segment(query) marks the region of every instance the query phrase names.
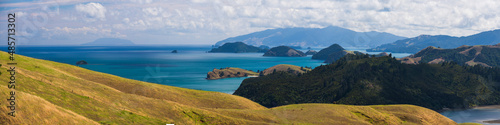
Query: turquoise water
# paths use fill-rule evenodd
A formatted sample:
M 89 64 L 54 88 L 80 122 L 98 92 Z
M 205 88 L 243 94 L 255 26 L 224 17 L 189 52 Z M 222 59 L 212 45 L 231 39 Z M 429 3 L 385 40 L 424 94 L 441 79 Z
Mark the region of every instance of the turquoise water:
M 263 53 L 205 53 L 210 50 L 210 46 L 145 46 L 123 47 L 96 47 L 74 46 L 58 47 L 22 46 L 17 48 L 17 53 L 23 55 L 36 58 L 71 64 L 75 64 L 78 60 L 85 60 L 90 65 L 81 65 L 81 67 L 96 71 L 107 73 L 127 78 L 155 83 L 193 89 L 222 92 L 231 94 L 238 88 L 240 84 L 245 78 L 232 78 L 216 80 L 206 80 L 206 73 L 211 71 L 215 68 L 236 67 L 256 71 L 265 69 L 280 64 L 289 64 L 301 66 L 315 67 L 324 64 L 322 60 L 311 60 L 311 56 L 303 57 L 262 57 Z M 172 50 L 178 50 L 180 53 L 171 53 Z
M 207 53 L 205 52 L 211 50 L 210 45 L 204 46 L 117 46 L 113 47 L 87 46 L 60 46 L 56 47 L 50 46 L 18 46 L 16 52 L 19 54 L 31 57 L 70 64 L 75 64 L 77 61 L 84 60 L 90 65 L 81 65 L 81 67 L 96 71 L 107 73 L 127 78 L 155 83 L 193 89 L 222 92 L 231 94 L 238 88 L 240 84 L 245 78 L 232 78 L 216 80 L 206 80 L 206 73 L 211 71 L 215 68 L 236 67 L 256 71 L 265 69 L 280 64 L 288 64 L 302 66 L 315 67 L 324 64 L 322 60 L 312 60 L 310 55 L 306 57 L 262 57 L 263 53 Z M 398 57 L 402 57 L 410 54 L 400 53 L 402 54 L 392 54 Z M 365 52 L 364 49 L 352 48 L 347 49 Z M 318 51 L 323 48 L 313 48 L 313 50 Z M 6 47 L 1 47 L 0 50 L 6 51 Z M 178 53 L 171 53 L 172 50 L 178 50 Z M 378 54 L 376 51 L 372 54 Z M 308 50 L 303 49 L 304 52 Z

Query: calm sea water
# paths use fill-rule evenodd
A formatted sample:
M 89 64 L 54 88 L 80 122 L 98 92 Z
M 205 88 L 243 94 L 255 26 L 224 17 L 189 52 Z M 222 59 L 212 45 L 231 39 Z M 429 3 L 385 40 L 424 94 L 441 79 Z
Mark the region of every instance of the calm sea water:
M 96 71 L 107 73 L 127 78 L 155 83 L 193 89 L 222 92 L 231 94 L 238 88 L 240 84 L 245 78 L 232 78 L 216 80 L 206 80 L 206 73 L 211 71 L 215 68 L 236 67 L 256 71 L 265 69 L 280 64 L 289 64 L 301 66 L 315 67 L 324 64 L 322 60 L 312 60 L 311 56 L 303 57 L 262 57 L 263 53 L 205 53 L 212 48 L 208 46 L 118 46 L 110 47 L 88 46 L 60 46 L 56 47 L 50 46 L 18 46 L 16 49 L 17 54 L 74 65 L 77 61 L 84 60 L 90 65 L 81 65 L 81 67 Z M 397 57 L 406 56 L 410 54 L 393 54 Z M 178 50 L 178 53 L 171 53 L 172 50 Z M 6 51 L 6 47 L 1 47 L 1 50 Z M 318 51 L 323 48 L 312 48 Z M 363 50 L 361 49 L 351 48 L 351 50 Z
M 205 53 L 210 50 L 210 46 L 142 46 L 100 47 L 72 46 L 56 47 L 24 46 L 19 46 L 16 51 L 19 54 L 31 57 L 65 63 L 74 65 L 77 61 L 82 60 L 88 61 L 89 65 L 81 65 L 81 67 L 96 71 L 107 73 L 127 78 L 155 83 L 192 89 L 223 92 L 231 94 L 237 89 L 244 78 L 232 78 L 216 80 L 206 80 L 206 73 L 211 71 L 215 68 L 236 67 L 256 71 L 265 69 L 280 64 L 290 64 L 300 66 L 304 66 L 315 67 L 325 63 L 320 60 L 311 60 L 311 56 L 305 57 L 262 57 L 263 53 Z M 172 50 L 178 50 L 178 53 L 171 53 Z M 6 51 L 4 47 L 0 50 Z

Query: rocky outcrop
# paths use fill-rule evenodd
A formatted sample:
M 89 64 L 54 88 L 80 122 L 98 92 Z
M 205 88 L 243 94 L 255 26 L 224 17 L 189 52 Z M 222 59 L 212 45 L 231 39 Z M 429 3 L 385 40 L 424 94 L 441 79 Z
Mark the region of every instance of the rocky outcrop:
M 82 60 L 77 62 L 76 61 L 76 65 L 87 65 L 88 63 L 86 61 Z

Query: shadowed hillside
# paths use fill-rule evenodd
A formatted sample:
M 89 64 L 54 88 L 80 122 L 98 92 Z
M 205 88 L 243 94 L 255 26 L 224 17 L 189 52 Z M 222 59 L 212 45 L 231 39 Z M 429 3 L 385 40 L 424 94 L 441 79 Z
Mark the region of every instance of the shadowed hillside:
M 424 124 L 456 124 L 456 123 L 434 111 L 422 107 L 407 105 L 375 106 L 356 106 L 325 104 L 307 104 L 283 106 L 269 109 L 245 98 L 222 93 L 187 89 L 144 82 L 123 78 L 108 74 L 92 71 L 71 65 L 42 60 L 16 55 L 16 61 L 18 61 L 16 78 L 17 82 L 16 90 L 17 96 L 17 118 L 6 116 L 8 110 L 3 100 L 0 104 L 0 124 L 164 124 L 168 123 L 183 124 L 401 124 L 405 123 Z M 3 64 L 0 71 L 5 71 L 8 53 L 0 52 L 0 63 Z M 0 98 L 6 99 L 8 90 L 6 84 L 0 84 Z M 0 76 L 0 82 L 8 83 L 7 73 L 3 72 Z
M 299 76 L 284 72 L 279 72 L 260 77 L 245 79 L 240 86 L 234 93 L 252 100 L 267 107 L 272 107 L 290 104 L 311 103 L 325 103 L 359 105 L 390 104 L 410 104 L 417 105 L 436 110 L 441 110 L 445 108 L 468 108 L 480 105 L 495 105 L 500 103 L 500 68 L 486 68 L 481 66 L 469 67 L 471 66 L 464 67 L 453 63 L 431 64 L 403 64 L 399 61 L 393 58 L 387 56 L 377 57 L 372 57 L 369 55 L 356 55 L 348 54 L 332 64 L 319 66 L 312 70 Z

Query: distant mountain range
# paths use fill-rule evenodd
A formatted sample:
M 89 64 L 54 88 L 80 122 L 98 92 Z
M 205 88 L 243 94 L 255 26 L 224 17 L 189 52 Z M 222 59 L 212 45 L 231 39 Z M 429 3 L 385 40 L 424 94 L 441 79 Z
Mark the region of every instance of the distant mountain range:
M 413 55 L 399 59 L 404 63 L 412 64 L 425 63 L 436 63 L 449 62 L 453 61 L 461 65 L 468 65 L 472 66 L 476 65 L 480 65 L 488 67 L 500 67 L 500 43 L 496 45 L 480 45 L 470 46 L 464 45 L 460 47 L 453 49 L 444 49 L 433 47 L 428 47 L 424 49 Z
M 474 35 L 462 37 L 455 37 L 444 35 L 437 35 L 433 36 L 429 35 L 421 35 L 417 37 L 400 40 L 396 41 L 393 43 L 386 44 L 367 50 L 369 52 L 377 52 L 382 51 L 387 52 L 410 53 L 415 53 L 427 47 L 431 46 L 448 49 L 455 48 L 464 45 L 492 45 L 500 43 L 500 29 L 497 30 L 489 31 L 479 33 Z
M 393 42 L 401 39 L 405 39 L 405 37 L 397 36 L 392 34 L 381 32 L 358 32 L 343 28 L 334 26 L 330 26 L 325 28 L 285 28 L 271 29 L 239 36 L 228 38 L 224 40 L 217 42 L 214 46 L 220 46 L 225 43 L 232 42 L 236 42 L 240 41 L 250 45 L 258 46 L 262 45 L 273 46 L 279 46 L 283 45 L 288 46 L 315 47 L 326 47 L 336 43 L 342 46 L 347 47 L 375 47 L 384 44 Z
M 98 39 L 92 42 L 82 44 L 80 45 L 89 46 L 126 46 L 135 45 L 132 41 L 124 39 L 114 38 L 101 38 L 99 39 Z

